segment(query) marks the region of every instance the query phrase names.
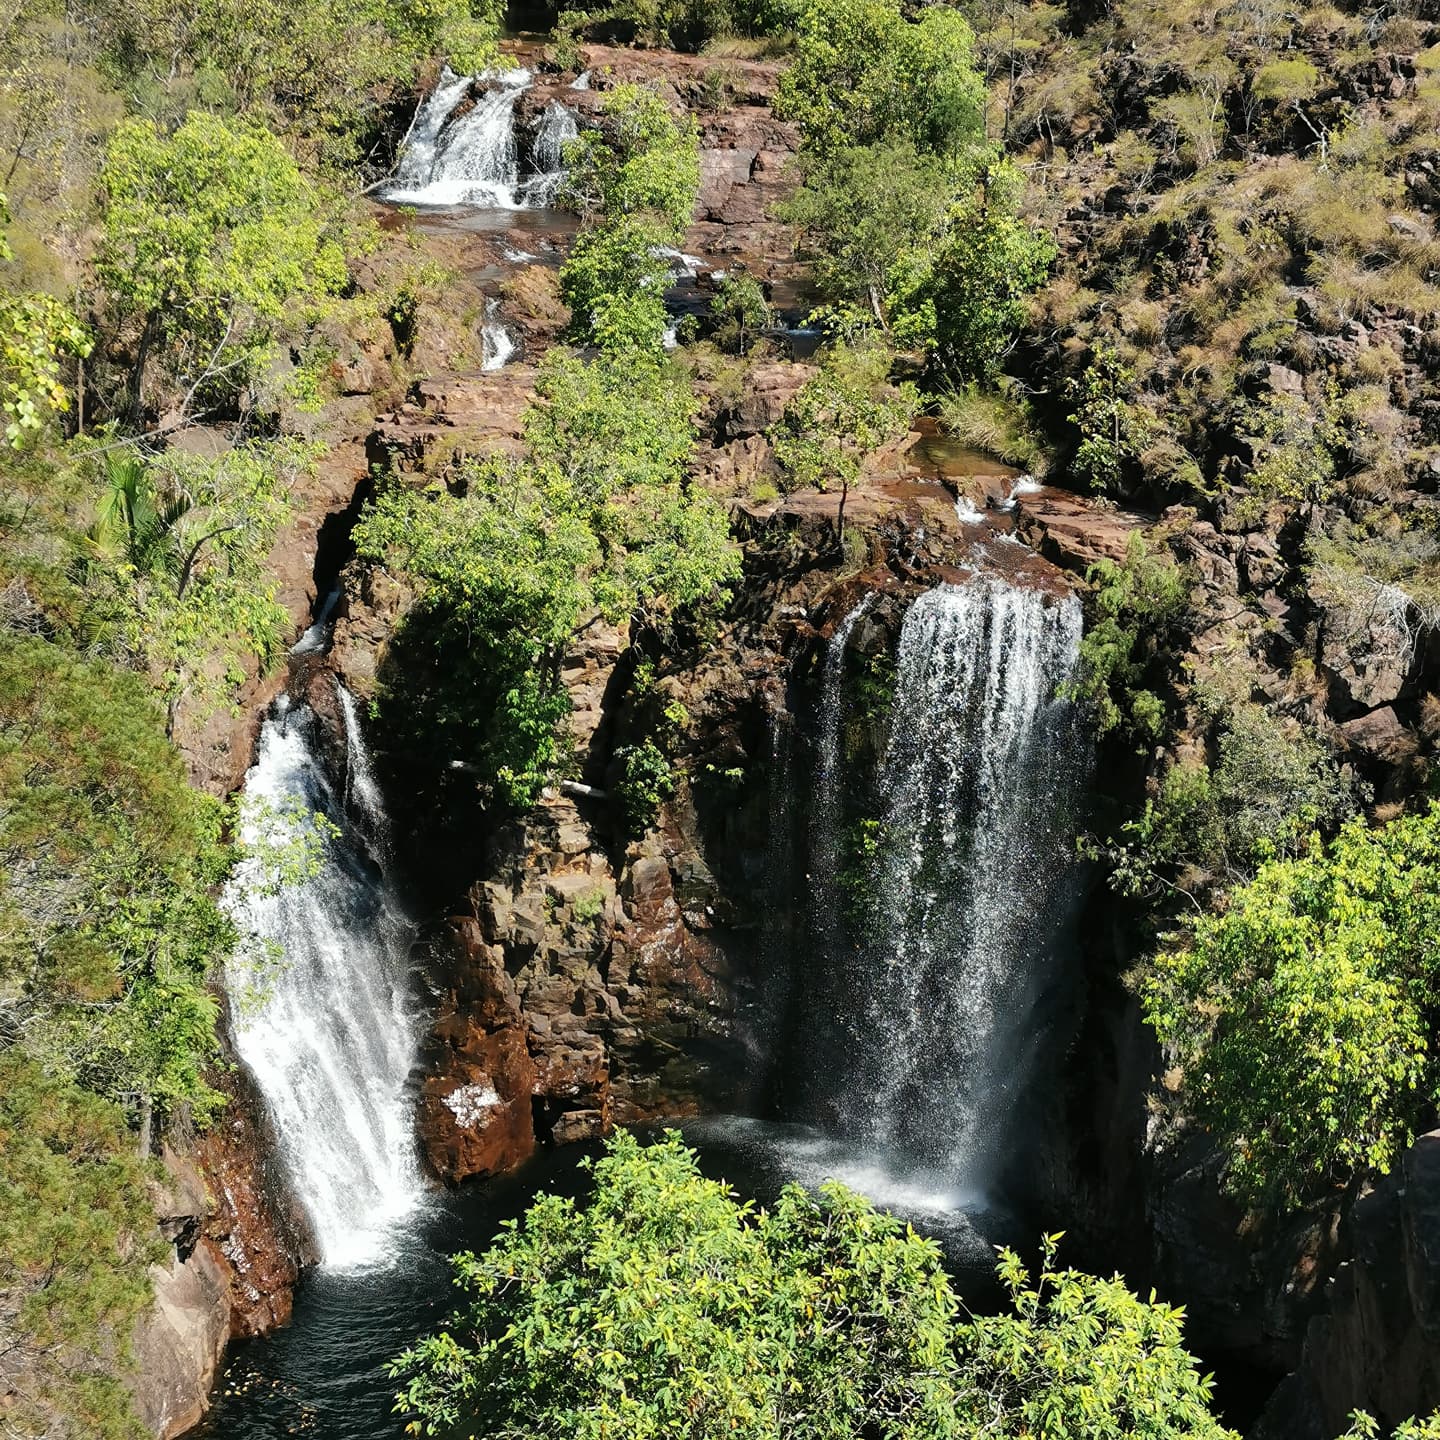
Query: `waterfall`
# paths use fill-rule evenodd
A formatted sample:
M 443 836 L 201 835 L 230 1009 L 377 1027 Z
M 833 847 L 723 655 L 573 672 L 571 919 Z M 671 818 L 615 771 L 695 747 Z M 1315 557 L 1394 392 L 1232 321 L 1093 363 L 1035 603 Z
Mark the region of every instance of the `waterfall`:
M 306 707 L 290 708 L 284 700 L 262 728 L 257 759 L 246 780 L 246 839 L 295 840 L 313 811 L 340 828 L 312 874 L 277 891 L 263 883 L 259 862 L 249 861 L 227 891 L 226 903 L 241 929 L 282 952 L 276 959 L 251 944 L 226 967 L 237 1051 L 253 1074 L 273 1115 L 285 1167 L 311 1221 L 326 1266 L 347 1268 L 381 1259 L 396 1221 L 416 1206 L 423 1192 L 414 1147 L 412 1110 L 405 1093 L 422 1020 L 409 995 L 408 954 L 413 931 L 385 877 L 368 859 L 326 774 L 319 754 L 316 716 Z M 342 688 L 352 789 L 361 808 L 380 805 L 352 701 Z
M 545 208 L 554 204 L 566 177 L 563 159 L 565 144 L 579 136 L 576 113 L 560 102 L 551 100 L 536 123 L 532 148 L 532 161 L 536 173 L 522 186 L 526 204 L 538 208 Z
M 420 104 L 402 147 L 395 183 L 399 186 L 428 183 L 433 169 L 437 147 L 442 128 L 471 85 L 471 77 L 458 77 L 447 66 L 433 91 Z
M 532 80 L 531 72 L 519 69 L 486 72 L 474 80 L 489 87 L 461 114 L 461 104 L 473 85 L 471 80 L 443 79 L 432 95 L 421 105 L 411 136 L 401 156 L 394 182 L 383 194 L 390 202 L 435 205 L 479 204 L 501 208 L 517 208 L 516 191 L 519 181 L 519 149 L 515 132 L 515 105 Z
M 827 952 L 832 952 L 839 942 L 837 876 L 840 860 L 839 834 L 842 808 L 841 781 L 841 729 L 845 660 L 851 634 L 876 597 L 870 591 L 838 622 L 826 647 L 819 702 L 815 773 L 811 804 L 811 867 L 812 925 L 817 942 Z
M 872 1146 L 899 1155 L 913 1169 L 981 1186 L 995 1162 L 999 1136 L 1012 1128 L 1035 1028 L 1033 1008 L 1062 950 L 1073 905 L 1073 806 L 1086 774 L 1088 753 L 1075 706 L 1057 691 L 1074 672 L 1082 626 L 1080 604 L 981 576 L 967 584 L 941 586 L 916 600 L 902 625 L 887 745 L 875 787 L 882 804 L 869 939 L 848 962 L 853 1043 L 835 1080 L 840 1108 Z
M 501 370 L 514 354 L 515 346 L 513 338 L 499 318 L 499 299 L 490 296 L 485 303 L 485 319 L 482 329 L 482 370 L 488 372 Z
M 388 822 L 382 797 L 360 724 L 357 703 L 352 693 L 337 678 L 336 687 L 346 733 L 346 807 L 349 814 L 366 822 L 373 838 L 382 836 Z

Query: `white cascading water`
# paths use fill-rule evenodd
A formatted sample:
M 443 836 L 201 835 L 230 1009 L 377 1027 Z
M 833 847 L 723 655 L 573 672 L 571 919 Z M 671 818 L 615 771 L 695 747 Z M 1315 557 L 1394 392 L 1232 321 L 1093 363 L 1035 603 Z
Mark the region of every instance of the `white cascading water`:
M 500 301 L 495 297 L 488 297 L 485 306 L 485 319 L 482 329 L 482 370 L 488 372 L 499 371 L 514 355 L 515 345 L 514 339 L 499 317 Z
M 251 862 L 226 893 L 226 903 L 242 930 L 280 949 L 276 959 L 247 945 L 227 967 L 236 1049 L 251 1071 L 273 1116 L 283 1162 L 309 1217 L 326 1267 L 350 1268 L 383 1260 L 399 1219 L 416 1208 L 423 1194 L 406 1088 L 423 1020 L 410 995 L 409 952 L 414 931 L 385 876 L 370 861 L 320 759 L 314 712 L 282 703 L 262 728 L 257 759 L 245 782 L 248 840 L 262 831 L 283 840 L 318 812 L 340 828 L 339 836 L 327 841 L 317 872 L 274 893 Z M 350 757 L 348 790 L 361 813 L 381 804 L 351 696 L 340 690 Z
M 840 1105 L 871 1145 L 899 1153 L 913 1170 L 972 1187 L 985 1185 L 1028 1068 L 1034 1006 L 1063 948 L 1074 896 L 1073 808 L 1085 778 L 1089 753 L 1075 704 L 1062 693 L 1077 664 L 1082 625 L 1080 603 L 980 575 L 967 584 L 942 586 L 918 598 L 905 618 L 900 639 L 889 735 L 876 790 L 883 799 L 870 942 L 852 962 L 853 1046 L 839 1077 Z
M 401 154 L 394 182 L 382 193 L 390 202 L 440 206 L 477 205 L 499 208 L 518 208 L 519 150 L 515 127 L 515 105 L 532 80 L 531 72 L 521 69 L 490 71 L 472 79 L 458 80 L 447 71 L 434 92 L 421 105 L 410 137 Z M 455 114 L 474 84 L 488 87 L 464 113 Z
M 531 155 L 535 174 L 523 184 L 522 191 L 526 204 L 536 208 L 546 208 L 554 204 L 565 181 L 564 146 L 579 135 L 578 120 L 574 110 L 553 99 L 536 122 Z

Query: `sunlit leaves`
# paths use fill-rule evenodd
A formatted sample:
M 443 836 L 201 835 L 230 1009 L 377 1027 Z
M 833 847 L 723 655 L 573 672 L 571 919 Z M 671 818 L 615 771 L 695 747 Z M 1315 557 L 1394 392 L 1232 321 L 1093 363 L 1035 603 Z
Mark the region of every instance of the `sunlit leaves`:
M 1331 846 L 1263 865 L 1252 882 L 1235 890 L 1224 913 L 1197 917 L 1157 958 L 1145 991 L 1146 1017 L 1184 1070 L 1186 1104 L 1226 1147 L 1231 1188 L 1247 1199 L 1288 1207 L 1326 1183 L 1342 1183 L 1357 1170 L 1388 1170 L 1440 1092 L 1440 1068 L 1432 1049 L 1429 1020 L 1437 970 L 1435 935 L 1440 932 L 1440 827 L 1433 813 L 1403 818 L 1373 832 L 1358 820 L 1346 825 Z

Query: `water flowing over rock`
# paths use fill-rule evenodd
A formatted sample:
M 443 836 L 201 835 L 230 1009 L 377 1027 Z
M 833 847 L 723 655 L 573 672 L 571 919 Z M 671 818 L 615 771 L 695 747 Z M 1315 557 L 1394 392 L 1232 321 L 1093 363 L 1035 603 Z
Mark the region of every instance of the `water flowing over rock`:
M 502 370 L 514 353 L 516 347 L 513 337 L 499 318 L 499 299 L 492 297 L 486 301 L 486 318 L 482 330 L 483 360 L 482 369 L 487 372 Z
M 531 83 L 531 72 L 521 69 L 488 72 L 472 80 L 455 81 L 448 73 L 420 108 L 410 139 L 401 155 L 394 184 L 383 193 L 390 202 L 445 206 L 472 204 L 515 209 L 520 178 L 515 115 L 516 102 Z M 465 103 L 473 83 L 489 86 L 467 109 Z
M 579 132 L 577 116 L 568 106 L 552 100 L 535 123 L 531 160 L 536 173 L 524 184 L 524 196 L 527 204 L 541 209 L 553 205 L 566 178 L 563 156 L 565 144 L 577 137 Z
M 367 856 L 320 761 L 314 713 L 282 703 L 262 729 L 257 762 L 246 779 L 248 838 L 293 839 L 316 812 L 340 827 L 340 836 L 327 840 L 317 872 L 272 894 L 252 863 L 226 898 L 242 929 L 284 950 L 280 959 L 249 946 L 228 966 L 227 985 L 235 1006 L 235 1043 L 271 1110 L 289 1178 L 310 1219 L 325 1265 L 344 1268 L 381 1258 L 396 1221 L 416 1206 L 422 1193 L 406 1082 L 416 1053 L 421 1018 L 410 997 L 407 971 L 412 929 L 385 877 Z M 350 758 L 349 792 L 362 812 L 379 803 L 353 700 L 341 689 Z
M 1075 706 L 1058 692 L 1075 667 L 1082 627 L 1080 602 L 982 577 L 925 592 L 908 611 L 901 631 L 887 741 L 875 789 L 882 805 L 869 877 L 868 940 L 829 960 L 843 971 L 840 991 L 848 998 L 848 1044 L 831 1077 L 837 1109 L 875 1152 L 889 1152 L 906 1171 L 975 1190 L 998 1170 L 998 1135 L 1012 1126 L 1036 1031 L 1034 1004 L 1058 964 L 1074 896 L 1070 855 L 1073 809 L 1085 778 L 1087 752 Z

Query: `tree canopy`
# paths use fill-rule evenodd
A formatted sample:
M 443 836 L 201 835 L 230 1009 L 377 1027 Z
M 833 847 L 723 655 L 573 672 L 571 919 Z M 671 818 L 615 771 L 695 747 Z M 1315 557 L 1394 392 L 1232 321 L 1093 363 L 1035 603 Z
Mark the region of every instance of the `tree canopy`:
M 1306 853 L 1262 864 L 1253 881 L 1234 889 L 1222 913 L 1195 916 L 1159 956 L 1145 990 L 1146 1017 L 1182 1068 L 1184 1103 L 1226 1148 L 1230 1188 L 1258 1204 L 1294 1205 L 1323 1185 L 1343 1183 L 1358 1170 L 1387 1171 L 1440 1096 L 1440 1062 L 1432 1042 L 1438 963 L 1433 939 L 1440 924 L 1440 818 L 1433 809 L 1372 830 L 1352 819 L 1328 847 L 1315 838 Z
M 863 1434 L 890 1440 L 942 1440 L 982 1431 L 1063 1440 L 1118 1440 L 1141 1432 L 1162 1440 L 1225 1440 L 1229 1435 L 1209 1411 L 1210 1384 L 1184 1349 L 1180 1312 L 1134 1296 L 1119 1283 L 1054 1269 L 1054 1240 L 1046 1242 L 1043 1268 L 1033 1282 L 1018 1257 L 1005 1251 L 1000 1270 L 1012 1307 L 997 1317 L 967 1318 L 934 1245 L 836 1182 L 814 1192 L 790 1185 L 768 1212 L 738 1199 L 725 1183 L 706 1179 L 676 1133 L 650 1146 L 621 1131 L 593 1167 L 594 1193 L 583 1206 L 561 1196 L 543 1196 L 483 1254 L 455 1258 L 461 1307 L 443 1329 L 396 1359 L 392 1372 L 405 1383 L 397 1401 L 416 1435 L 531 1436 L 536 1440 L 683 1440 L 739 1435 L 754 1440 L 843 1440 Z
M 580 626 L 596 616 L 662 631 L 684 611 L 720 603 L 740 564 L 722 507 L 687 480 L 685 469 L 695 443 L 693 396 L 682 375 L 649 354 L 603 351 L 594 361 L 556 350 L 546 357 L 525 426 L 526 453 L 520 458 L 497 456 L 467 464 L 461 496 L 440 485 L 421 491 L 398 488 L 383 492 L 355 529 L 358 551 L 413 576 L 420 586 L 421 626 L 434 627 L 432 641 L 473 676 L 473 684 L 448 698 L 437 694 L 433 718 L 506 804 L 531 804 L 555 757 L 554 726 L 567 707 L 559 681 L 559 663 Z M 396 699 L 413 710 L 414 693 Z

